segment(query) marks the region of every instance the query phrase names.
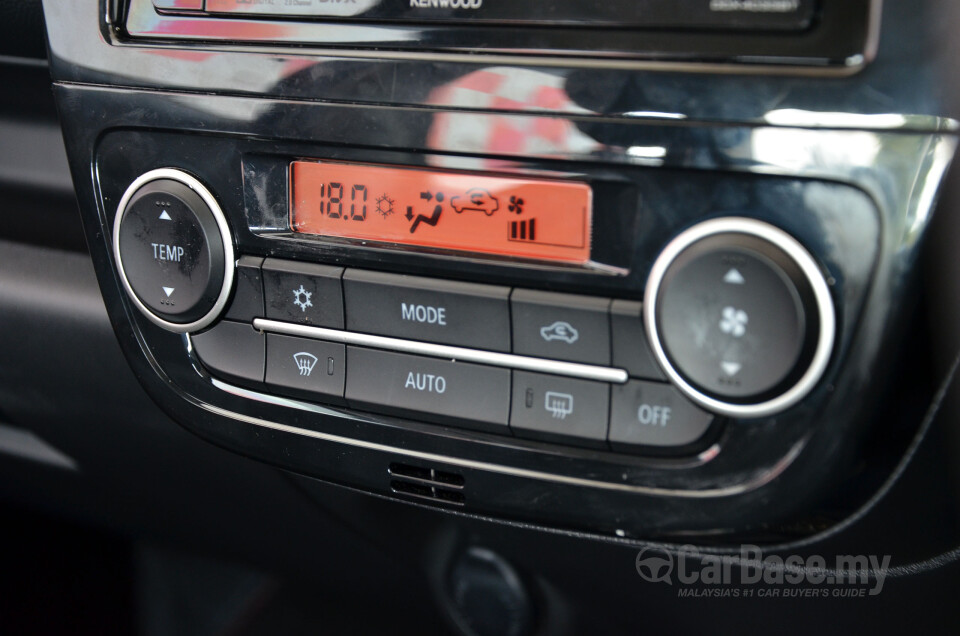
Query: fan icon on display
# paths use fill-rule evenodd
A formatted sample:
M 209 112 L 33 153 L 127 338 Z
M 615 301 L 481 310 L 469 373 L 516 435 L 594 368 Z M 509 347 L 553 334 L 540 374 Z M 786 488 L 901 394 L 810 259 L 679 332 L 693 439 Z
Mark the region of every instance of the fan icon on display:
M 508 211 L 517 214 L 521 214 L 523 211 L 523 207 L 525 203 L 524 199 L 514 196 L 510 196 L 509 200 Z
M 301 376 L 310 376 L 315 366 L 318 359 L 317 357 L 307 352 L 300 352 L 292 355 Z
M 722 318 L 719 324 L 721 331 L 734 337 L 739 338 L 745 335 L 748 321 L 748 316 L 745 311 L 729 306 L 722 309 Z

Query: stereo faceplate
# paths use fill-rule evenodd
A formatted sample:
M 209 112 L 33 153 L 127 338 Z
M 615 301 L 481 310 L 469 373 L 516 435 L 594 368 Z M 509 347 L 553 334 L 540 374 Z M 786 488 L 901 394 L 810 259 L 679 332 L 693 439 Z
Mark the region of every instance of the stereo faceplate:
M 434 8 L 434 2 L 359 3 L 347 6 L 336 3 L 240 3 L 233 0 L 209 0 L 202 5 L 132 0 L 124 20 L 116 16 L 117 24 L 138 43 L 186 40 L 216 47 L 229 43 L 307 46 L 336 51 L 338 56 L 367 58 L 373 49 L 380 59 L 416 59 L 436 61 L 475 61 L 479 53 L 498 63 L 529 63 L 600 68 L 708 70 L 722 66 L 733 72 L 753 72 L 774 67 L 780 72 L 811 74 L 848 75 L 859 71 L 876 53 L 880 0 L 836 0 L 783 2 L 771 0 L 746 3 L 703 0 L 622 2 L 600 6 L 573 0 L 542 2 L 484 3 L 480 0 L 454 0 L 460 7 Z

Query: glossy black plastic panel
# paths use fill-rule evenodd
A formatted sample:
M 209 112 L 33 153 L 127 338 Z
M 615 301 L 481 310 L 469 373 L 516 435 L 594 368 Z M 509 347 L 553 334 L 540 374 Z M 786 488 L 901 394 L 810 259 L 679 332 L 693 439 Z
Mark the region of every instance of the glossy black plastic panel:
M 786 228 L 812 248 L 833 276 L 837 302 L 843 317 L 841 343 L 827 382 L 804 407 L 770 421 L 741 422 L 728 426 L 716 449 L 696 459 L 653 459 L 565 449 L 562 456 L 550 443 L 500 439 L 322 408 L 296 409 L 252 401 L 213 385 L 189 365 L 181 339 L 133 318 L 138 333 L 149 340 L 154 361 L 189 400 L 166 405 L 222 443 L 287 466 L 360 486 L 376 488 L 378 469 L 369 473 L 324 469 L 331 464 L 273 455 L 273 443 L 260 435 L 252 448 L 235 435 L 261 422 L 289 422 L 324 439 L 360 438 L 363 444 L 352 451 L 361 455 L 393 446 L 416 452 L 412 460 L 435 462 L 445 457 L 506 468 L 470 478 L 470 508 L 540 520 L 562 514 L 567 522 L 589 528 L 610 518 L 585 502 L 619 508 L 618 517 L 635 527 L 652 523 L 691 524 L 691 510 L 713 508 L 705 502 L 723 494 L 706 519 L 713 523 L 730 509 L 721 502 L 738 493 L 749 498 L 754 489 L 798 458 L 798 450 L 816 438 L 810 422 L 820 422 L 825 440 L 851 434 L 860 424 L 845 417 L 838 421 L 827 413 L 833 408 L 848 412 L 841 404 L 826 400 L 843 386 L 835 384 L 854 339 L 855 329 L 872 271 L 878 265 L 879 217 L 872 201 L 856 188 L 821 182 L 737 174 L 564 162 L 563 169 L 628 181 L 642 202 L 634 216 L 620 215 L 598 220 L 601 236 L 619 234 L 633 237 L 634 249 L 619 256 L 629 273 L 624 276 L 601 272 L 554 270 L 531 278 L 529 265 L 437 258 L 431 255 L 321 244 L 268 234 L 261 236 L 247 228 L 240 162 L 247 152 L 284 156 L 331 151 L 299 142 L 268 142 L 245 136 L 194 136 L 123 129 L 130 111 L 122 107 L 114 115 L 118 131 L 106 134 L 97 146 L 97 173 L 113 175 L 110 182 L 100 180 L 106 224 L 124 183 L 149 166 L 173 163 L 200 176 L 221 198 L 242 252 L 365 267 L 532 287 L 535 281 L 569 292 L 640 298 L 647 269 L 661 244 L 689 223 L 710 214 L 750 214 Z M 503 498 L 501 487 L 494 487 L 486 501 L 483 484 L 496 475 L 509 482 L 516 467 L 558 477 L 535 482 L 547 493 L 559 488 L 581 503 L 570 507 L 547 502 L 535 511 L 526 500 Z M 688 499 L 692 508 L 670 522 L 657 508 L 626 503 L 646 494 Z M 112 101 L 128 104 L 136 95 L 97 88 L 66 90 L 100 102 L 104 112 Z M 515 169 L 550 169 L 552 163 L 530 160 L 514 163 Z M 243 420 L 223 430 L 223 420 L 213 414 L 244 413 Z M 362 141 L 363 127 L 345 132 L 349 119 L 333 129 Z M 620 133 L 625 140 L 644 131 L 628 125 Z M 323 111 L 326 118 L 332 106 L 312 105 L 305 112 Z M 681 210 L 674 204 L 680 196 L 687 203 Z M 209 156 L 222 158 L 212 170 Z M 195 412 L 189 403 L 209 405 Z M 156 105 L 158 95 L 143 95 Z M 411 162 L 422 161 L 422 156 L 409 155 Z M 859 346 L 880 344 L 865 339 Z M 365 151 L 380 158 L 380 150 Z M 775 512 L 767 505 L 764 517 Z M 459 461 L 450 466 L 464 470 Z
M 382 7 L 370 2 L 352 7 L 318 3 L 313 5 L 342 11 L 339 18 L 314 20 L 297 14 L 297 6 L 275 4 L 268 15 L 257 15 L 257 5 L 224 0 L 206 2 L 207 14 L 158 12 L 149 0 L 132 0 L 122 30 L 135 39 L 286 45 L 294 44 L 331 49 L 345 56 L 363 55 L 363 49 L 376 49 L 378 57 L 405 57 L 413 51 L 419 57 L 439 60 L 489 54 L 511 59 L 511 63 L 524 63 L 524 56 L 548 63 L 554 58 L 568 65 L 639 67 L 679 65 L 701 69 L 708 65 L 775 65 L 811 73 L 849 74 L 858 70 L 875 54 L 879 1 L 867 0 L 815 3 L 805 0 L 794 7 L 783 3 L 771 5 L 788 11 L 746 11 L 739 5 L 726 4 L 727 10 L 717 10 L 702 0 L 682 3 L 658 0 L 592 5 L 575 0 L 529 3 L 484 4 L 477 0 L 464 0 L 468 10 L 430 11 L 429 3 L 391 3 Z
M 162 40 L 141 44 L 123 42 L 119 28 L 103 24 L 99 1 L 87 0 L 79 2 L 45 2 L 54 75 L 62 81 L 313 100 L 328 100 L 367 104 L 418 105 L 453 109 L 561 113 L 571 116 L 602 115 L 670 124 L 682 121 L 748 122 L 760 125 L 889 129 L 924 129 L 930 124 L 916 115 L 957 116 L 940 108 L 951 84 L 937 79 L 950 76 L 950 61 L 941 54 L 935 30 L 952 23 L 953 18 L 938 1 L 883 3 L 882 23 L 890 26 L 879 40 L 877 58 L 862 71 L 852 76 L 830 80 L 783 74 L 765 68 L 760 76 L 723 72 L 669 72 L 669 67 L 646 70 L 579 68 L 541 58 L 524 62 L 474 55 L 454 60 L 423 59 L 415 54 L 387 59 L 374 52 L 348 57 L 344 51 L 295 47 L 266 50 L 224 43 L 209 45 Z M 705 34 L 690 37 L 699 44 L 712 41 Z M 690 39 L 678 42 L 679 50 L 692 50 Z M 863 120 L 849 115 L 878 115 Z
M 125 353 L 150 394 L 178 421 L 218 445 L 293 471 L 395 498 L 388 466 L 399 462 L 460 476 L 464 485 L 458 510 L 536 524 L 624 536 L 729 531 L 792 518 L 828 496 L 849 471 L 884 395 L 871 376 L 891 361 L 918 251 L 941 178 L 955 149 L 954 122 L 924 115 L 939 112 L 928 88 L 931 70 L 914 63 L 928 54 L 910 13 L 931 11 L 927 2 L 893 18 L 903 18 L 875 63 L 857 77 L 830 81 L 793 77 L 754 78 L 620 70 L 548 69 L 482 61 L 328 57 L 323 51 L 129 42 L 100 23 L 95 2 L 49 3 L 54 79 L 87 236 L 108 310 Z M 142 318 L 122 293 L 107 243 L 120 195 L 136 175 L 170 165 L 194 174 L 215 193 L 229 218 L 238 253 L 537 290 L 639 302 L 653 258 L 679 232 L 703 219 L 736 215 L 765 221 L 795 236 L 813 255 L 829 282 L 839 321 L 838 340 L 823 380 L 803 402 L 776 417 L 726 422 L 681 455 L 572 448 L 549 440 L 498 436 L 400 416 L 375 415 L 301 399 L 282 399 L 212 379 L 190 349 L 190 338 L 170 334 Z M 291 158 L 320 158 L 583 179 L 605 202 L 594 225 L 596 268 L 556 268 L 509 260 L 465 259 L 438 252 L 390 250 L 346 242 L 307 240 L 289 233 L 285 167 Z M 524 89 L 506 99 L 469 88 L 490 75 Z
M 596 26 L 663 28 L 774 31 L 798 31 L 810 27 L 818 8 L 818 0 L 801 0 L 785 3 L 769 2 L 755 5 L 704 0 L 635 0 L 631 3 L 615 2 L 599 5 L 581 0 L 548 0 L 535 3 L 485 3 L 481 0 L 445 0 L 441 3 L 430 0 L 411 0 L 409 4 L 377 0 L 357 4 L 332 2 L 328 0 L 300 0 L 296 2 L 252 2 L 248 0 L 152 0 L 154 7 L 160 12 L 194 15 L 198 12 L 237 16 L 268 16 L 280 18 L 301 18 L 347 22 L 355 20 L 477 25 L 490 24 L 591 27 Z

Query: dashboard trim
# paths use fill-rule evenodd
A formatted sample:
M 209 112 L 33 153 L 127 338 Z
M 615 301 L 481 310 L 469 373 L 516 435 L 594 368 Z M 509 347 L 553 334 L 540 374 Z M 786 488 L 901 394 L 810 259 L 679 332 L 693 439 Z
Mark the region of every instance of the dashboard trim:
M 331 434 L 273 422 L 223 409 L 210 404 L 200 404 L 201 407 L 216 414 L 261 427 L 292 434 L 381 452 L 385 452 L 426 461 L 434 461 L 460 467 L 568 485 L 646 495 L 694 499 L 734 496 L 757 489 L 777 478 L 799 455 L 806 443 L 806 437 L 799 440 L 773 466 L 743 482 L 720 488 L 691 489 L 687 490 L 654 487 L 604 481 L 515 467 L 393 446 Z M 238 387 L 211 377 L 211 382 L 216 388 L 240 397 L 311 412 L 328 413 L 327 409 L 289 398 L 281 398 Z M 716 457 L 720 451 L 719 445 L 715 444 L 697 455 L 703 463 Z
M 125 31 L 135 45 L 153 44 L 163 46 L 171 42 L 198 44 L 208 51 L 212 44 L 241 44 L 240 50 L 270 46 L 306 46 L 320 54 L 346 58 L 363 58 L 449 62 L 634 70 L 663 70 L 698 73 L 771 74 L 825 77 L 846 77 L 860 72 L 877 56 L 882 0 L 865 0 L 863 23 L 854 46 L 844 51 L 808 53 L 787 49 L 773 53 L 754 51 L 730 51 L 690 54 L 689 50 L 651 50 L 639 52 L 612 49 L 599 51 L 589 46 L 574 48 L 543 46 L 521 51 L 510 45 L 485 43 L 477 45 L 468 42 L 477 31 L 489 31 L 492 26 L 464 26 L 457 24 L 393 24 L 381 22 L 357 23 L 249 14 L 239 15 L 158 12 L 149 0 L 133 0 L 127 13 Z M 677 31 L 649 29 L 636 31 L 639 36 L 674 38 L 679 34 L 688 38 L 686 46 L 705 35 L 695 29 Z M 433 50 L 408 50 L 397 44 L 438 35 L 449 37 L 451 44 L 435 44 Z M 713 37 L 756 37 L 755 33 L 718 31 Z M 570 31 L 551 27 L 553 37 L 570 38 Z M 510 25 L 496 25 L 495 31 L 510 29 Z M 113 45 L 127 44 L 122 40 L 114 40 Z M 710 56 L 723 58 L 714 62 Z
M 631 177 L 657 186 L 646 200 L 646 217 L 620 232 L 646 241 L 651 256 L 685 227 L 707 215 L 756 215 L 797 236 L 837 278 L 833 289 L 843 321 L 835 373 L 820 385 L 812 401 L 768 422 L 733 422 L 724 428 L 721 453 L 697 466 L 636 456 L 621 464 L 611 455 L 584 452 L 569 463 L 553 447 L 521 440 L 492 440 L 413 421 L 341 409 L 300 408 L 294 400 L 261 401 L 230 393 L 215 385 L 199 365 L 183 366 L 176 338 L 141 319 L 122 295 L 106 252 L 98 265 L 107 305 L 126 352 L 151 395 L 186 428 L 221 447 L 309 477 L 386 494 L 385 465 L 406 449 L 425 459 L 463 467 L 473 511 L 611 532 L 614 527 L 660 532 L 733 527 L 791 514 L 801 502 L 777 496 L 797 482 L 812 489 L 832 478 L 830 459 L 838 455 L 837 436 L 864 429 L 861 421 L 839 421 L 807 428 L 800 421 L 830 422 L 846 406 L 863 361 L 881 354 L 889 333 L 884 319 L 902 299 L 901 274 L 912 263 L 931 200 L 920 191 L 934 191 L 957 140 L 940 119 L 882 118 L 880 130 L 837 129 L 857 119 L 814 121 L 792 128 L 780 120 L 755 126 L 708 125 L 695 117 L 668 124 L 639 117 L 604 120 L 594 114 L 496 113 L 456 110 L 458 128 L 502 122 L 527 125 L 560 119 L 595 142 L 592 146 L 500 152 L 494 157 L 498 171 L 553 168 L 563 159 L 575 171 L 601 163 L 604 171 L 631 170 Z M 109 232 L 112 212 L 125 184 L 143 170 L 172 161 L 160 146 L 176 147 L 185 169 L 206 174 L 210 154 L 241 159 L 252 154 L 316 156 L 317 147 L 353 145 L 365 152 L 404 152 L 393 156 L 418 164 L 414 149 L 456 158 L 457 166 L 490 153 L 478 143 L 412 143 L 446 112 L 441 109 L 226 96 L 82 85 L 62 78 L 55 85 L 71 140 L 74 175 L 89 206 L 85 219 L 88 242 L 97 246 Z M 238 231 L 236 244 L 246 253 L 378 269 L 402 265 L 418 276 L 437 272 L 410 255 L 350 254 L 336 246 L 313 249 Z M 615 288 L 628 287 L 638 301 L 650 262 L 639 254 L 630 261 L 630 280 L 582 280 L 572 273 L 558 274 L 557 290 L 616 297 Z M 238 229 L 251 208 L 242 203 L 242 173 L 213 170 L 211 181 Z M 505 474 L 497 466 L 615 484 L 612 488 L 580 487 L 548 477 L 537 481 L 557 496 L 527 498 L 522 477 Z M 676 183 L 697 198 L 683 219 L 661 216 Z M 707 170 L 740 175 L 751 198 L 715 195 L 722 183 Z M 518 286 L 527 274 L 498 265 L 484 281 Z M 765 476 L 802 442 L 799 453 L 772 481 L 750 491 L 742 486 Z M 638 161 L 629 148 L 655 146 L 664 149 L 655 167 Z M 479 280 L 479 267 L 466 262 L 454 270 L 458 279 Z M 90 111 L 103 113 L 99 126 L 91 130 L 85 118 Z M 632 503 L 629 487 L 656 488 Z M 92 151 L 98 161 L 91 179 L 85 160 Z M 460 459 L 495 465 L 472 471 Z M 281 423 L 306 430 L 302 436 L 269 423 Z M 338 443 L 337 437 L 361 440 L 361 444 Z M 937 125 L 937 130 L 915 131 L 917 125 Z M 296 122 L 296 128 L 278 129 L 279 122 Z M 375 115 L 391 125 L 370 126 Z M 924 169 L 905 170 L 908 158 Z M 451 82 L 436 77 L 430 85 Z
M 622 384 L 629 379 L 627 371 L 622 369 L 540 358 L 409 340 L 284 322 L 266 319 L 255 318 L 252 326 L 258 331 L 282 334 L 399 352 L 521 370 L 559 375 L 589 380 Z

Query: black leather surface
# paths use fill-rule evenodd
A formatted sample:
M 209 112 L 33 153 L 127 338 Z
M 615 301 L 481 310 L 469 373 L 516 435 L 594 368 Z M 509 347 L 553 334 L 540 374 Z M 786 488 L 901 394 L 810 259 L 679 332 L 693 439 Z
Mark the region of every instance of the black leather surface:
M 9 56 L 35 58 L 41 59 L 46 57 L 46 50 L 41 0 L 0 0 L 0 56 Z

